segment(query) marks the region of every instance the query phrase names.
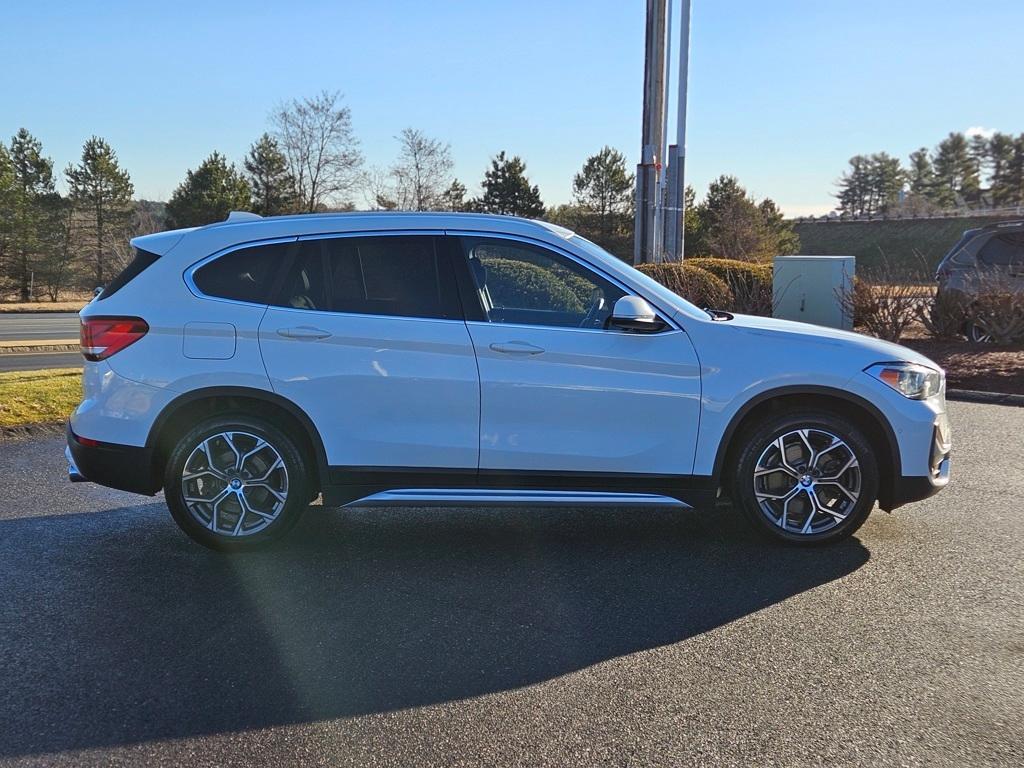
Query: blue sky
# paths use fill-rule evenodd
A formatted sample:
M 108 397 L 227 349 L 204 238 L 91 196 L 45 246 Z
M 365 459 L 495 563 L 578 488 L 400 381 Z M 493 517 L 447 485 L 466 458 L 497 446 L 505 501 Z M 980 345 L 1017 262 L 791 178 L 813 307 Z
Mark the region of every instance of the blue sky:
M 185 174 L 216 148 L 237 162 L 266 127 L 268 112 L 282 100 L 335 88 L 343 92 L 369 165 L 388 166 L 397 152 L 396 133 L 410 125 L 451 143 L 457 174 L 474 192 L 491 155 L 502 149 L 522 156 L 546 203 L 568 202 L 572 177 L 587 155 L 610 143 L 635 163 L 639 155 L 644 17 L 643 0 L 420 2 L 275 2 L 215 0 L 167 3 L 11 0 L 4 9 L 0 38 L 0 137 L 25 126 L 40 138 L 60 169 L 78 157 L 82 142 L 93 133 L 107 138 L 131 173 L 139 196 L 165 200 Z M 699 192 L 719 173 L 735 174 L 756 195 L 774 197 L 788 214 L 820 213 L 832 208 L 834 184 L 852 154 L 885 150 L 902 157 L 921 145 L 934 146 L 948 131 L 978 128 L 1024 133 L 1024 44 L 1024 1 L 1000 0 L 972 3 L 947 0 L 693 0 L 687 175 Z

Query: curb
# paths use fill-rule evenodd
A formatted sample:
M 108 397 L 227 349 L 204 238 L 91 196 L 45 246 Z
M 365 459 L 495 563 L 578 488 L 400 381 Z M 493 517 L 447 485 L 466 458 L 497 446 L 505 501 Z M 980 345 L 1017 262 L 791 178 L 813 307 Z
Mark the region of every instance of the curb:
M 49 436 L 56 436 L 64 433 L 66 426 L 66 420 L 57 422 L 44 422 L 32 424 L 9 426 L 0 426 L 0 443 L 12 440 Z
M 73 343 L 71 340 L 55 340 L 42 343 L 0 343 L 0 354 L 31 354 L 49 352 L 72 352 L 80 350 L 80 344 L 76 339 Z
M 947 400 L 1010 406 L 1024 407 L 1024 395 L 970 390 L 951 389 L 946 392 Z

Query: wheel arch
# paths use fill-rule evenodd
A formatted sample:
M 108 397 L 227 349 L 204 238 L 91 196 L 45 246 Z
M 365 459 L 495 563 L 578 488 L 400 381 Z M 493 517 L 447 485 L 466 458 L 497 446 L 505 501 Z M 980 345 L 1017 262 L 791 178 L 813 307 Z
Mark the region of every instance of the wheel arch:
M 313 459 L 317 477 L 312 478 L 315 491 L 319 491 L 327 475 L 326 452 L 319 432 L 310 418 L 301 408 L 289 400 L 272 392 L 246 387 L 218 386 L 199 389 L 183 394 L 173 400 L 161 411 L 150 430 L 146 445 L 152 456 L 151 471 L 159 488 L 163 476 L 164 466 L 175 439 L 183 434 L 200 419 L 225 412 L 248 412 L 265 419 L 286 430 L 300 441 L 300 447 Z
M 899 445 L 893 428 L 881 410 L 864 398 L 849 392 L 829 387 L 796 385 L 778 388 L 759 393 L 744 404 L 734 415 L 726 427 L 716 455 L 713 474 L 717 486 L 727 482 L 733 459 L 739 447 L 736 438 L 741 435 L 752 425 L 769 415 L 787 410 L 814 408 L 830 411 L 849 419 L 863 429 L 872 447 L 877 453 L 880 473 L 879 484 L 879 502 L 882 509 L 891 509 L 897 479 L 902 475 Z

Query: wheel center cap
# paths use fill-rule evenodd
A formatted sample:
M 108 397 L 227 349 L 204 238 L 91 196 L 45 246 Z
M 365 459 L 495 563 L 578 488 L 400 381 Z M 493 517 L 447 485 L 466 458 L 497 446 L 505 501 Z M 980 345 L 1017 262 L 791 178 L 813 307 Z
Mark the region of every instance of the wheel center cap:
M 813 481 L 812 477 L 808 474 L 805 474 L 800 477 L 800 481 L 801 485 L 805 486 L 810 486 Z
M 242 486 L 242 482 L 239 478 L 235 478 L 230 481 L 230 487 L 234 490 L 239 490 Z

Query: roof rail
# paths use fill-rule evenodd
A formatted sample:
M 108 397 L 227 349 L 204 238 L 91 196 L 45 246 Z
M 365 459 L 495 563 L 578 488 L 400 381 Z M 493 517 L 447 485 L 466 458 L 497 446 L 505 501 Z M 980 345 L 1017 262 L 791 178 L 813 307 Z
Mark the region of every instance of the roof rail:
M 251 212 L 245 211 L 231 211 L 225 220 L 225 222 L 239 222 L 244 221 L 259 220 L 263 218 L 261 215 Z

